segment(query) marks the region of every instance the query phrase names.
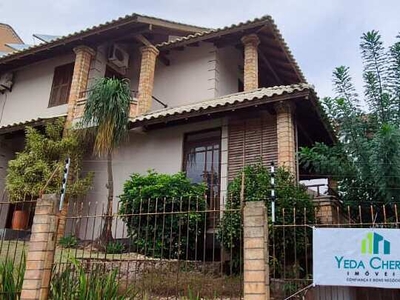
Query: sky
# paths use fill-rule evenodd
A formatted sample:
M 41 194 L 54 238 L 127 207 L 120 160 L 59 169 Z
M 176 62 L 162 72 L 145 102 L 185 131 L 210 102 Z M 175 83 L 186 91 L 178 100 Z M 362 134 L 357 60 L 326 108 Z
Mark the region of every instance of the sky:
M 217 28 L 262 16 L 267 14 L 273 17 L 309 83 L 314 84 L 319 96 L 333 96 L 332 85 L 332 72 L 335 67 L 345 65 L 351 67 L 351 73 L 359 93 L 362 94 L 362 63 L 359 52 L 360 35 L 373 29 L 380 31 L 386 46 L 391 45 L 400 31 L 400 0 L 248 0 L 244 1 L 232 0 L 155 0 L 115 0 L 111 1 L 95 0 L 0 0 L 0 22 L 10 24 L 27 44 L 33 44 L 32 34 L 37 33 L 42 34 L 63 35 L 111 20 L 134 12 L 200 26 Z

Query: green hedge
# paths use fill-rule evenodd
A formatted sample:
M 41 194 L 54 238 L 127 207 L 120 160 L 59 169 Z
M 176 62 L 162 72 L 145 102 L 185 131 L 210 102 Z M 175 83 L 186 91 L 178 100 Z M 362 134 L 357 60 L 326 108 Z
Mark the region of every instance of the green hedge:
M 170 175 L 157 173 L 150 170 L 146 175 L 132 174 L 124 185 L 123 193 L 120 197 L 120 213 L 127 227 L 128 234 L 134 246 L 133 250 L 148 256 L 168 258 L 188 258 L 193 259 L 199 248 L 202 239 L 206 217 L 204 211 L 206 207 L 205 194 L 206 189 L 204 185 L 194 185 L 181 173 Z

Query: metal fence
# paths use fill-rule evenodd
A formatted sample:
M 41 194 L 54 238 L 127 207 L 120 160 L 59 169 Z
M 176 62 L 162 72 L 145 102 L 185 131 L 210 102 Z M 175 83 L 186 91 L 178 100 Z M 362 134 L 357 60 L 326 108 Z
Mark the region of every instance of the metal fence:
M 240 234 L 242 225 L 240 219 L 240 209 L 208 208 L 205 200 L 199 198 L 193 199 L 183 198 L 169 199 L 161 198 L 159 199 L 139 199 L 125 207 L 115 204 L 113 216 L 106 216 L 106 205 L 87 202 L 70 202 L 66 222 L 66 232 L 58 239 L 54 265 L 52 282 L 53 286 L 68 286 L 65 277 L 76 283 L 74 276 L 85 274 L 92 281 L 105 279 L 99 274 L 114 274 L 121 294 L 127 292 L 130 296 L 134 295 L 139 298 L 162 299 L 196 296 L 209 299 L 240 299 L 242 295 L 242 243 L 232 243 L 232 236 L 226 237 L 220 226 L 223 217 L 232 225 L 234 218 L 239 217 L 238 229 Z M 112 238 L 105 238 L 104 231 L 107 226 L 107 222 L 111 222 Z M 232 222 L 226 219 L 232 217 Z
M 388 205 L 343 206 L 338 200 L 325 206 L 316 206 L 313 210 L 296 208 L 277 211 L 277 223 L 270 225 L 269 240 L 271 292 L 275 300 L 290 299 L 316 299 L 325 300 L 336 299 L 340 300 L 351 299 L 373 300 L 386 299 L 400 299 L 400 292 L 396 290 L 390 290 L 367 288 L 352 288 L 326 287 L 312 288 L 312 266 L 313 262 L 312 253 L 312 227 L 370 228 L 399 228 L 399 208 L 396 204 Z
M 242 213 L 240 209 L 215 208 L 211 210 L 204 199 L 187 199 L 183 198 L 161 199 L 139 199 L 124 208 L 115 203 L 113 216 L 106 216 L 106 203 L 69 201 L 66 222 L 66 231 L 59 234 L 53 266 L 51 299 L 72 299 L 68 293 L 74 293 L 85 277 L 87 284 L 107 285 L 110 281 L 119 283 L 114 287 L 120 295 L 126 293 L 133 299 L 159 299 L 200 297 L 210 299 L 241 299 L 243 295 L 243 284 Z M 344 206 L 338 201 L 332 201 L 325 205 L 302 207 L 298 205 L 276 212 L 276 223 L 269 226 L 269 258 L 271 294 L 274 300 L 293 299 L 321 300 L 336 299 L 368 300 L 400 299 L 399 291 L 367 288 L 312 287 L 312 227 L 373 228 L 399 228 L 399 209 L 398 205 Z M 0 209 L 0 293 L 0 299 L 18 299 L 20 294 L 35 205 L 35 200 L 14 203 L 0 202 Z M 111 222 L 111 238 L 105 239 L 103 235 L 107 222 Z M 62 297 L 55 297 L 57 292 Z
M 25 201 L 23 202 L 0 202 L 0 299 L 14 300 L 19 298 L 21 291 L 26 266 L 25 259 L 30 236 L 30 229 L 33 219 L 35 205 L 36 201 Z

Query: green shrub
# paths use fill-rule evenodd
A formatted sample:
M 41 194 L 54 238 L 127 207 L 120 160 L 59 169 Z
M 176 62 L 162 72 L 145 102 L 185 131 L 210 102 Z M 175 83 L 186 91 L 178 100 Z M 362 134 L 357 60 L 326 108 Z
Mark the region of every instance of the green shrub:
M 193 185 L 182 172 L 174 175 L 159 174 L 150 170 L 146 175 L 133 174 L 124 185 L 123 193 L 120 197 L 121 206 L 120 211 L 127 226 L 128 234 L 131 238 L 137 252 L 154 257 L 179 258 L 194 258 L 196 251 L 196 245 L 200 248 L 200 242 L 204 227 L 206 216 L 204 212 L 206 206 L 204 185 Z
M 125 249 L 124 244 L 118 241 L 112 241 L 114 242 L 109 242 L 106 247 L 106 253 L 109 254 L 119 254 L 123 253 Z
M 67 196 L 75 198 L 84 195 L 91 189 L 94 173 L 90 172 L 81 177 L 82 161 L 85 147 L 83 141 L 71 131 L 67 136 L 63 135 L 65 119 L 59 118 L 51 122 L 46 123 L 44 133 L 32 127 L 26 127 L 25 132 L 25 144 L 24 149 L 16 154 L 16 157 L 8 162 L 8 166 L 6 180 L 6 188 L 10 202 L 21 201 L 38 197 L 42 193 L 59 193 L 66 156 L 71 158 L 70 174 L 74 173 L 73 179 L 68 183 Z
M 120 294 L 121 287 L 117 277 L 118 271 L 117 269 L 107 272 L 106 273 L 102 265 L 97 265 L 88 271 L 84 269 L 80 263 L 73 259 L 71 259 L 71 264 L 68 264 L 64 270 L 60 273 L 55 273 L 51 281 L 49 299 L 56 300 L 66 300 L 64 299 L 77 300 L 83 299 L 90 300 L 106 299 L 115 300 L 127 300 L 135 298 L 135 294 L 132 289 L 128 289 L 125 293 Z
M 293 209 L 297 210 L 296 219 L 296 224 L 304 224 L 304 209 L 309 222 L 312 222 L 314 217 L 313 204 L 310 197 L 307 193 L 305 187 L 297 184 L 295 179 L 288 171 L 283 168 L 277 168 L 275 176 L 275 183 L 277 200 L 276 203 L 276 224 L 293 224 Z M 242 226 L 242 218 L 239 210 L 240 206 L 240 197 L 242 186 L 242 174 L 240 174 L 228 185 L 228 199 L 226 205 L 226 211 L 221 220 L 217 234 L 218 239 L 227 251 L 231 253 L 232 257 L 231 264 L 231 271 L 236 272 L 240 270 L 242 253 L 241 254 L 243 233 Z M 264 201 L 268 210 L 268 216 L 271 216 L 270 191 L 270 174 L 268 168 L 259 163 L 253 165 L 245 166 L 243 170 L 245 175 L 244 190 L 244 195 L 245 201 Z M 295 250 L 299 254 L 304 254 L 305 248 L 305 244 L 311 241 L 310 231 L 306 231 L 301 227 L 295 229 L 285 236 L 283 230 L 274 230 L 270 225 L 270 237 L 274 237 L 275 252 L 277 256 L 275 259 L 275 265 L 271 266 L 277 270 L 281 270 L 279 263 L 283 261 L 284 252 L 288 263 Z M 282 210 L 286 209 L 286 213 L 283 217 Z M 282 250 L 286 248 L 286 252 Z M 271 226 L 271 219 L 269 223 Z
M 61 237 L 59 240 L 59 245 L 65 248 L 74 248 L 78 245 L 78 241 L 76 237 L 72 235 L 68 235 L 68 236 Z
M 22 256 L 20 264 L 17 264 L 13 261 L 7 260 L 0 263 L 0 299 L 9 300 L 16 300 L 20 298 L 19 296 L 22 289 L 23 280 L 25 272 L 26 266 L 25 255 Z

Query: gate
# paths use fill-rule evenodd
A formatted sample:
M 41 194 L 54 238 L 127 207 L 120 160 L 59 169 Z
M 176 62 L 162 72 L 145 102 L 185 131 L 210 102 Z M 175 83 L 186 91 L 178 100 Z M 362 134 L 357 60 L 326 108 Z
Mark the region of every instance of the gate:
M 397 205 L 379 205 L 344 207 L 338 200 L 328 197 L 317 199 L 318 204 L 313 211 L 307 208 L 301 209 L 282 210 L 276 212 L 276 223 L 270 226 L 269 239 L 271 291 L 272 299 L 277 300 L 361 300 L 400 299 L 400 290 L 393 289 L 345 287 L 329 286 L 312 287 L 312 267 L 313 263 L 312 250 L 313 243 L 312 236 L 313 227 L 330 228 L 399 228 L 399 213 Z

